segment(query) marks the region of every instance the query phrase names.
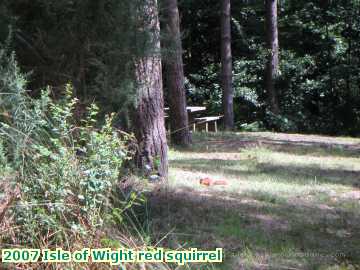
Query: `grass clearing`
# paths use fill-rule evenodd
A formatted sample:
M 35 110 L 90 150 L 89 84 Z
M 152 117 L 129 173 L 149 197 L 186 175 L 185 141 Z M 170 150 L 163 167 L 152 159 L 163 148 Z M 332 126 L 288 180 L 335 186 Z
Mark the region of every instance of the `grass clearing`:
M 159 233 L 159 237 L 171 231 L 165 242 L 172 248 L 187 247 L 197 247 L 202 249 L 225 248 L 225 262 L 221 265 L 215 265 L 215 269 L 360 269 L 360 139 L 281 134 L 267 133 L 238 133 L 194 134 L 194 147 L 184 150 L 179 149 L 170 151 L 170 181 L 167 188 L 154 190 L 150 202 L 150 210 L 154 218 L 152 222 L 154 230 Z M 227 180 L 228 186 L 200 186 L 199 179 L 203 177 Z

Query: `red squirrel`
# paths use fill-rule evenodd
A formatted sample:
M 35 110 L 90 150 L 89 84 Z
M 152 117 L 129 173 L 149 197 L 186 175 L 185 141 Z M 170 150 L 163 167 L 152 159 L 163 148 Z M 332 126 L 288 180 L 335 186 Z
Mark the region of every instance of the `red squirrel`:
M 207 177 L 205 178 L 200 179 L 200 184 L 203 185 L 207 186 L 222 185 L 227 185 L 227 182 L 224 180 L 214 180 L 210 178 Z

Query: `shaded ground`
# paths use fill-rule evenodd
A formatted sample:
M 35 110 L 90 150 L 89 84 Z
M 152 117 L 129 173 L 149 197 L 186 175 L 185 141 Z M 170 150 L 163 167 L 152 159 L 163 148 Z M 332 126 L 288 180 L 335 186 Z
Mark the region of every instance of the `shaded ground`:
M 197 247 L 203 249 L 225 248 L 225 262 L 221 265 L 215 265 L 212 269 L 360 269 L 360 140 L 343 138 L 265 133 L 228 134 L 204 135 L 196 134 L 194 147 L 185 151 L 172 151 L 170 155 L 171 160 L 170 183 L 166 189 L 154 189 L 150 201 L 150 208 L 153 228 L 160 238 L 167 234 L 161 245 L 174 248 L 185 247 Z M 228 186 L 212 187 L 204 187 L 199 184 L 199 178 L 207 176 L 216 179 L 226 179 Z M 193 269 L 206 269 L 195 265 Z

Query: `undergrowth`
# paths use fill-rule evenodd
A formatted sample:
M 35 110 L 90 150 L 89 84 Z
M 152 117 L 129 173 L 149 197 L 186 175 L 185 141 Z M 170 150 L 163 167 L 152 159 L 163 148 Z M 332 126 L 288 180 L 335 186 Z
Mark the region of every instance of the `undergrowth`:
M 5 187 L 9 190 L 19 189 L 20 193 L 12 204 L 7 207 L 5 216 L 0 222 L 0 248 L 23 248 L 54 249 L 58 247 L 71 251 L 84 248 L 117 247 L 137 249 L 146 249 L 151 247 L 150 241 L 138 224 L 128 217 L 133 206 L 144 202 L 143 197 L 131 190 L 125 194 L 120 192 L 119 183 L 124 163 L 134 155 L 126 146 L 133 139 L 132 135 L 114 129 L 112 125 L 113 115 L 106 116 L 104 124 L 97 128 L 98 108 L 94 103 L 87 108 L 86 117 L 79 121 L 72 116 L 79 101 L 73 96 L 71 85 L 67 85 L 63 97 L 56 102 L 50 98 L 50 88 L 42 92 L 41 97 L 36 99 L 29 97 L 26 90 L 26 77 L 20 73 L 16 63 L 14 54 L 8 54 L 4 46 L 0 48 L 0 186 Z M 89 263 L 80 265 L 70 264 L 63 266 L 52 264 L 17 265 L 17 269 L 108 269 L 110 265 L 93 265 Z M 145 269 L 140 265 L 124 265 L 122 269 Z M 147 269 L 166 269 L 166 266 L 159 265 L 155 266 L 147 265 Z M 7 196 L 5 188 L 0 194 L 0 196 Z M 2 265 L 11 269 L 10 265 Z

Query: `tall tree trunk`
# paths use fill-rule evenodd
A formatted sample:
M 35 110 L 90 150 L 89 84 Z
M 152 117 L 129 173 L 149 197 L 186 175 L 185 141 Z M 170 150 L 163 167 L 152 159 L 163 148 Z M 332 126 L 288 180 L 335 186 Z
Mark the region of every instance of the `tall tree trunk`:
M 279 51 L 278 34 L 277 11 L 277 0 L 265 0 L 266 8 L 266 22 L 267 44 L 269 52 L 269 58 L 267 62 L 266 69 L 266 88 L 268 99 L 269 106 L 272 113 L 279 114 L 279 109 L 278 98 L 277 93 L 275 87 L 275 81 L 278 75 L 279 71 Z
M 223 94 L 222 102 L 224 115 L 224 126 L 226 130 L 230 130 L 234 128 L 233 98 L 234 94 L 232 82 L 232 62 L 231 39 L 231 5 L 230 0 L 222 0 L 221 28 L 221 78 Z
M 166 35 L 165 40 L 166 41 L 165 48 L 168 51 L 165 58 L 165 73 L 166 81 L 169 93 L 168 97 L 170 110 L 171 138 L 174 144 L 186 146 L 191 143 L 191 136 L 190 134 L 188 116 L 186 106 L 186 95 L 184 85 L 183 56 L 180 28 L 178 5 L 177 0 L 164 0 L 165 28 Z
M 142 2 L 138 18 L 138 24 L 139 30 L 143 32 L 141 38 L 137 39 L 138 44 L 134 44 L 146 52 L 136 59 L 135 72 L 137 83 L 137 104 L 135 116 L 135 134 L 138 141 L 138 166 L 141 168 L 146 168 L 156 172 L 162 177 L 166 179 L 168 174 L 168 168 L 167 145 L 164 118 L 163 86 L 162 83 L 162 70 L 160 50 L 160 31 L 157 4 L 157 0 L 149 0 Z M 148 48 L 143 48 L 144 44 Z

